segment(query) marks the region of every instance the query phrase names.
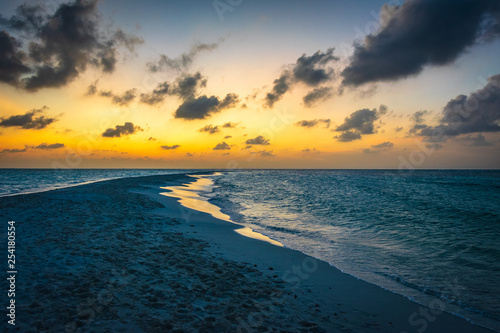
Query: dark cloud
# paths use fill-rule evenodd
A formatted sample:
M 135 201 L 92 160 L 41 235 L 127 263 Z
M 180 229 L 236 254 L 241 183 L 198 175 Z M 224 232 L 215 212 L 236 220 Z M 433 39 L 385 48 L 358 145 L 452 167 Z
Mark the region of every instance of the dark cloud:
M 61 4 L 53 14 L 47 14 L 41 6 L 29 6 L 23 5 L 17 9 L 16 14 L 9 19 L 2 18 L 1 23 L 9 32 L 21 34 L 30 31 L 30 36 L 25 37 L 29 42 L 26 53 L 19 49 L 23 46 L 10 36 L 7 31 L 0 34 L 1 49 L 0 54 L 0 80 L 15 86 L 23 88 L 29 91 L 34 91 L 43 88 L 64 86 L 75 79 L 90 66 L 96 67 L 105 72 L 113 72 L 117 61 L 117 46 L 124 45 L 130 49 L 143 41 L 139 38 L 130 36 L 119 30 L 111 34 L 100 29 L 97 5 L 98 0 L 77 0 L 71 3 Z M 10 47 L 6 42 L 10 39 Z M 4 70 L 4 65 L 9 68 Z
M 303 150 L 302 151 L 302 152 L 307 153 L 320 153 L 320 151 L 319 151 L 315 148 L 311 149 L 307 148 Z
M 130 135 L 143 130 L 143 129 L 138 126 L 134 126 L 133 123 L 129 122 L 125 122 L 124 125 L 116 125 L 114 129 L 113 128 L 109 128 L 105 130 L 102 134 L 103 137 L 108 137 L 110 138 L 115 137 L 119 137 L 127 135 Z
M 396 127 L 395 130 L 394 128 L 395 132 L 399 132 L 403 130 L 403 127 L 399 126 L 400 127 Z
M 274 157 L 277 155 L 273 154 L 273 151 L 268 151 L 265 150 L 257 152 L 263 157 Z
M 163 102 L 166 97 L 169 93 L 170 84 L 167 82 L 163 82 L 158 85 L 156 89 L 154 89 L 151 93 L 145 94 L 147 93 L 142 93 L 140 96 L 140 101 L 143 103 L 150 105 L 155 105 L 160 103 Z
M 229 135 L 228 135 L 223 138 L 225 139 L 229 139 L 233 137 Z
M 225 142 L 221 142 L 223 143 L 219 143 L 212 149 L 215 150 L 229 150 L 231 149 L 229 145 Z
M 328 87 L 319 87 L 321 88 L 316 88 L 311 91 L 305 96 L 303 98 L 304 105 L 307 107 L 311 107 L 315 105 L 317 103 L 328 99 L 333 95 L 332 90 L 332 88 Z
M 315 87 L 321 84 L 326 83 L 333 79 L 335 76 L 334 70 L 328 65 L 340 59 L 333 55 L 334 49 L 330 48 L 325 52 L 318 51 L 311 56 L 303 55 L 299 57 L 293 67 L 288 70 L 284 70 L 279 78 L 274 81 L 272 91 L 267 94 L 265 100 L 265 105 L 271 107 L 295 84 L 301 82 L 308 86 Z M 330 97 L 331 88 L 316 88 L 304 97 L 304 103 L 309 106 L 319 101 Z
M 430 143 L 426 144 L 426 148 L 431 149 L 442 149 L 443 147 L 443 145 L 438 143 L 432 142 L 434 143 Z
M 304 54 L 298 58 L 292 72 L 295 81 L 302 82 L 310 86 L 316 86 L 322 83 L 328 82 L 333 77 L 334 73 L 332 69 L 326 67 L 330 62 L 339 60 L 339 58 L 333 55 L 334 49 L 330 48 L 324 53 L 318 51 L 311 56 L 307 56 Z
M 359 132 L 355 131 L 346 131 L 335 137 L 334 138 L 338 140 L 336 141 L 344 142 L 348 142 L 356 140 L 361 139 L 361 135 Z
M 239 96 L 236 94 L 232 93 L 228 93 L 224 99 L 220 102 L 219 107 L 221 109 L 227 109 L 235 107 L 239 101 Z
M 16 86 L 19 84 L 19 80 L 21 76 L 31 71 L 29 67 L 25 64 L 27 57 L 25 53 L 19 49 L 21 44 L 12 37 L 6 31 L 0 31 L 0 81 Z
M 206 126 L 200 129 L 199 132 L 206 132 L 210 134 L 214 134 L 220 132 L 219 126 L 207 125 Z
M 372 145 L 372 148 L 379 150 L 386 150 L 390 149 L 395 145 L 391 142 L 389 142 L 387 141 L 376 145 Z
M 168 69 L 176 71 L 185 71 L 189 69 L 195 58 L 199 53 L 204 52 L 215 50 L 218 46 L 223 40 L 219 40 L 218 42 L 209 44 L 199 43 L 193 46 L 190 51 L 182 54 L 178 58 L 173 59 L 161 53 L 159 60 L 155 62 L 150 62 L 146 64 L 147 69 L 151 72 L 156 72 Z
M 174 84 L 171 88 L 171 94 L 179 96 L 182 100 L 194 99 L 198 89 L 206 86 L 207 79 L 202 76 L 201 73 L 198 72 L 194 74 L 184 74 L 178 78 Z
M 51 144 L 41 143 L 43 144 L 39 144 L 41 145 L 30 147 L 36 149 L 48 150 L 57 149 L 65 147 L 66 146 L 62 143 L 57 143 Z
M 468 146 L 477 147 L 488 146 L 492 146 L 493 144 L 492 142 L 488 142 L 485 137 L 479 133 L 475 136 L 475 137 L 471 135 L 463 136 L 465 137 L 456 138 L 455 141 L 456 141 L 463 145 Z
M 438 126 L 424 126 L 417 134 L 424 136 L 428 142 L 444 142 L 449 137 L 453 137 L 464 134 L 487 132 L 500 132 L 500 73 L 489 78 L 486 85 L 482 88 L 472 93 L 468 96 L 460 95 L 449 101 L 443 109 Z
M 174 150 L 182 146 L 178 145 L 174 145 L 170 146 L 166 145 L 164 145 L 160 147 L 164 150 Z
M 371 134 L 375 133 L 374 123 L 378 118 L 378 114 L 376 109 L 371 110 L 367 109 L 362 109 L 354 112 L 348 117 L 345 118 L 344 123 L 337 127 L 334 131 L 345 131 L 354 130 L 359 131 L 360 134 Z
M 325 125 L 325 128 L 329 128 L 331 123 L 331 120 L 329 119 L 316 119 L 312 120 L 304 120 L 296 122 L 295 125 L 301 127 L 311 128 L 316 126 L 322 123 Z
M 25 129 L 43 129 L 57 120 L 56 118 L 46 117 L 42 115 L 35 116 L 44 112 L 49 109 L 45 106 L 40 109 L 35 109 L 28 112 L 23 115 L 17 115 L 11 116 L 7 118 L 0 118 L 0 127 L 19 127 Z
M 246 140 L 245 144 L 246 143 L 248 145 L 270 145 L 269 139 L 266 139 L 262 136 L 260 135 L 255 138 Z
M 427 110 L 421 110 L 423 111 L 418 111 L 411 115 L 410 120 L 411 120 L 417 124 L 420 124 L 424 122 L 424 120 L 423 116 L 429 113 L 428 112 Z
M 174 114 L 174 118 L 180 118 L 188 120 L 201 119 L 205 119 L 213 114 L 229 108 L 234 107 L 234 101 L 238 99 L 238 96 L 234 94 L 227 94 L 225 98 L 221 101 L 215 96 L 208 97 L 205 95 L 195 98 L 185 100 L 178 108 Z M 233 102 L 229 102 L 229 100 Z
M 491 39 L 500 36 L 497 29 L 500 21 L 498 0 L 455 1 L 447 0 L 414 0 L 405 2 L 399 6 L 390 6 L 386 4 L 382 7 L 381 16 L 384 21 L 379 31 L 366 37 L 363 44 L 354 44 L 354 53 L 349 64 L 342 72 L 343 84 L 356 86 L 370 82 L 396 80 L 420 73 L 426 65 L 445 65 L 453 62 L 470 47 L 487 36 Z M 493 24 L 486 24 L 489 20 Z
M 219 112 L 218 106 L 220 102 L 218 98 L 214 96 L 208 97 L 204 95 L 197 98 L 189 99 L 180 105 L 174 114 L 174 118 L 180 118 L 189 120 L 198 119 L 204 119 L 208 117 L 213 113 Z
M 226 123 L 225 123 L 221 126 L 224 128 L 235 128 L 238 124 L 239 123 L 228 122 Z
M 120 95 L 113 95 L 112 98 L 112 103 L 118 105 L 122 106 L 126 106 L 128 105 L 135 99 L 136 95 L 136 91 L 135 89 L 131 89 L 126 91 L 122 94 Z
M 424 116 L 429 113 L 427 110 L 422 110 L 416 112 L 410 116 L 410 120 L 415 124 L 409 130 L 409 134 L 411 135 L 417 133 L 423 129 L 424 129 L 429 126 L 427 126 L 424 122 L 425 121 Z
M 20 153 L 25 152 L 29 149 L 28 148 L 26 145 L 25 148 L 21 149 L 3 149 L 0 153 Z
M 86 95 L 91 96 L 97 94 L 102 97 L 109 98 L 113 104 L 121 106 L 126 106 L 135 100 L 136 96 L 136 89 L 130 89 L 126 91 L 121 94 L 117 94 L 112 91 L 108 90 L 97 90 L 97 82 L 88 87 Z
M 280 77 L 273 82 L 273 87 L 271 92 L 266 95 L 265 102 L 268 107 L 272 107 L 276 102 L 280 100 L 285 93 L 289 90 L 290 86 L 289 72 L 285 71 Z
M 96 94 L 97 94 L 98 90 L 97 89 L 97 82 L 92 83 L 94 84 L 89 85 L 89 87 L 87 89 L 87 93 L 84 95 L 88 96 L 92 96 Z

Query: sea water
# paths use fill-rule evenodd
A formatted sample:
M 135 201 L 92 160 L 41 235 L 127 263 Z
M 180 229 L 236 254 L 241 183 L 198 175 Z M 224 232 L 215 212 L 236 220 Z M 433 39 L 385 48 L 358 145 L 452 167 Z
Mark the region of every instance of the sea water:
M 220 175 L 211 177 L 217 183 L 213 193 L 200 192 L 234 222 L 244 225 L 289 247 L 323 260 L 347 273 L 407 297 L 427 306 L 443 305 L 443 309 L 500 332 L 500 171 L 419 170 L 404 172 L 389 170 L 243 170 L 239 171 L 221 171 Z M 122 169 L 88 169 L 70 170 L 34 169 L 0 169 L 0 196 L 36 192 L 109 179 L 151 175 L 192 173 L 200 170 Z
M 111 179 L 144 176 L 167 174 L 182 174 L 188 172 L 193 172 L 197 170 L 172 169 L 0 169 L 0 196 L 13 195 L 45 191 L 82 184 Z
M 210 200 L 234 221 L 278 241 L 284 245 L 323 260 L 347 273 L 407 297 L 425 305 L 440 308 L 500 332 L 500 171 L 429 171 L 425 170 L 404 172 L 387 170 L 249 170 L 224 173 L 216 179 L 215 195 Z

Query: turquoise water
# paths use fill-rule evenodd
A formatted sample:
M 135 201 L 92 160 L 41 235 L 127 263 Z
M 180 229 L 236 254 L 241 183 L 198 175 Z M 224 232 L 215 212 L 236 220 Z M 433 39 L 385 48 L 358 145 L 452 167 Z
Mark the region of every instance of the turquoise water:
M 222 212 L 230 216 L 233 221 L 247 226 L 278 241 L 287 246 L 324 260 L 345 272 L 410 298 L 425 305 L 436 306 L 500 332 L 500 171 L 417 171 L 405 173 L 380 170 L 333 170 L 327 171 L 299 170 L 255 170 L 250 171 L 227 172 L 216 180 L 215 197 L 209 201 L 222 208 Z

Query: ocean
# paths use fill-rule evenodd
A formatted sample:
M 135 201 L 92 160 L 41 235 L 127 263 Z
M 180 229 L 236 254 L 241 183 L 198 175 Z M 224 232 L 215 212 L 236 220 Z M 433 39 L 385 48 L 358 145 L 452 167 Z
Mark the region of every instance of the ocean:
M 234 222 L 248 227 L 284 245 L 323 260 L 346 273 L 404 296 L 424 305 L 439 308 L 500 332 L 500 184 L 500 171 L 466 170 L 419 170 L 402 172 L 394 170 L 241 170 L 237 171 L 220 171 L 219 175 L 209 177 L 215 181 L 213 192 L 199 191 Z M 161 174 L 191 173 L 200 170 L 68 170 L 4 169 L 0 172 L 0 196 L 35 192 L 108 179 Z
M 487 171 L 421 170 L 404 172 L 387 170 L 251 170 L 225 173 L 216 179 L 215 195 L 210 200 L 235 222 L 249 227 L 289 247 L 326 261 L 344 272 L 409 298 L 419 303 L 447 311 L 500 332 L 500 171 Z
M 93 182 L 118 178 L 123 178 L 154 175 L 165 174 L 183 174 L 189 172 L 194 172 L 198 170 L 171 169 L 0 169 L 0 196 L 13 195 L 38 192 L 79 185 Z

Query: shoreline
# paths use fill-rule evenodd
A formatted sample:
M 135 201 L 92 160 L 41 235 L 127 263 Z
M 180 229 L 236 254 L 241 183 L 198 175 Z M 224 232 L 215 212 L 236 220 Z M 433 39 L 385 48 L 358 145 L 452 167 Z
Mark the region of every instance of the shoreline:
M 180 206 L 179 199 L 162 195 L 162 186 L 180 186 L 189 179 L 188 174 L 122 178 L 21 196 L 0 197 L 1 215 L 4 220 L 17 220 L 19 243 L 19 282 L 20 294 L 19 321 L 21 328 L 60 329 L 71 331 L 111 328 L 142 331 L 185 330 L 258 331 L 263 328 L 296 331 L 360 331 L 414 332 L 425 327 L 426 332 L 460 331 L 471 332 L 491 332 L 445 312 L 438 313 L 398 295 L 344 273 L 325 262 L 296 251 L 242 236 L 235 232 L 239 225 L 216 219 L 211 215 Z M 93 305 L 86 302 L 90 295 Z

